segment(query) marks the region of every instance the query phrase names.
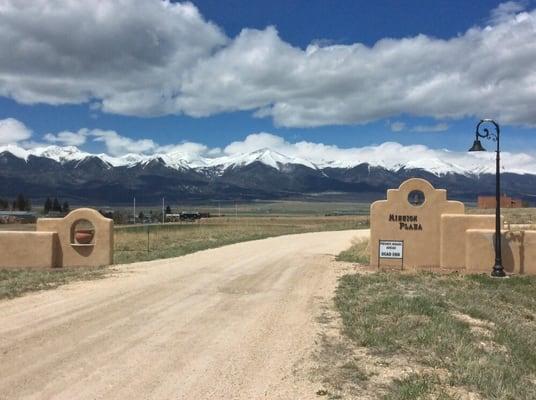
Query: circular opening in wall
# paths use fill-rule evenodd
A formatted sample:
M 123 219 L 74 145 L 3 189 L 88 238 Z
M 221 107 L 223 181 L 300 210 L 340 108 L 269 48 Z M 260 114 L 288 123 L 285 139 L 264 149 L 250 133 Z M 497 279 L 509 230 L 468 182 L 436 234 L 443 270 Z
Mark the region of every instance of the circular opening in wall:
M 75 222 L 72 227 L 71 232 L 71 243 L 75 244 L 88 245 L 93 243 L 95 231 L 93 224 L 87 220 L 83 219 Z
M 408 201 L 411 205 L 416 206 L 421 206 L 425 201 L 425 196 L 423 192 L 419 190 L 412 190 L 408 195 Z

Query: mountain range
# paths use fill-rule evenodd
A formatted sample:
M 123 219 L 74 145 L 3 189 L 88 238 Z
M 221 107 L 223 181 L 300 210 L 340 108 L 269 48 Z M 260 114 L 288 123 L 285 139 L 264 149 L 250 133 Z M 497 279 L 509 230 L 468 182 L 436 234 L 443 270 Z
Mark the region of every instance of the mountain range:
M 289 156 L 267 148 L 231 156 L 210 157 L 174 152 L 149 155 L 129 154 L 116 158 L 106 154 L 90 154 L 75 147 L 45 146 L 28 150 L 14 145 L 0 146 L 0 197 L 12 197 L 22 192 L 36 201 L 53 195 L 77 204 L 128 204 L 134 196 L 141 203 L 154 203 L 164 197 L 169 201 L 244 201 L 258 199 L 350 199 L 358 201 L 368 201 L 385 197 L 386 189 L 397 187 L 403 181 L 411 177 L 421 177 L 430 181 L 435 187 L 448 189 L 449 198 L 475 202 L 478 194 L 493 194 L 495 190 L 494 162 L 489 157 L 483 162 L 478 159 L 455 163 L 446 156 L 411 160 L 405 164 L 393 162 L 355 160 L 355 162 L 328 160 L 317 162 Z M 502 170 L 502 192 L 531 202 L 536 200 L 536 171 Z

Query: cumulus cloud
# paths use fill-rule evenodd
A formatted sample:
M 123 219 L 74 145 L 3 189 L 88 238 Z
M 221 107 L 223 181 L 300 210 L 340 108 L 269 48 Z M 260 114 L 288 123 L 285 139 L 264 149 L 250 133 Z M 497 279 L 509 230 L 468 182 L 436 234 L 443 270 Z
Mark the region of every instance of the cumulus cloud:
M 178 144 L 172 145 L 158 146 L 157 152 L 173 152 L 191 154 L 203 154 L 209 151 L 208 146 L 199 143 L 191 142 L 183 142 Z
M 219 148 L 211 149 L 203 144 L 191 142 L 182 142 L 178 144 L 166 145 L 160 145 L 151 139 L 133 139 L 129 137 L 121 135 L 115 131 L 111 130 L 105 130 L 95 129 L 91 130 L 83 129 L 81 130 L 87 137 L 92 137 L 93 142 L 102 142 L 105 146 L 108 153 L 113 156 L 122 156 L 128 154 L 144 154 L 148 155 L 159 154 L 171 154 L 182 157 L 184 160 L 194 159 L 209 153 L 219 152 Z
M 185 159 L 193 158 L 205 155 L 214 156 L 221 154 L 221 149 L 217 148 L 210 148 L 203 144 L 185 141 L 177 144 L 164 145 L 160 145 L 151 139 L 142 138 L 140 139 L 134 139 L 120 134 L 113 130 L 91 129 L 83 128 L 75 132 L 65 131 L 57 133 L 48 133 L 42 136 L 46 142 L 62 146 L 73 146 L 78 147 L 84 145 L 88 140 L 104 144 L 107 153 L 113 156 L 122 156 L 128 154 L 143 154 L 147 155 L 158 154 L 172 154 L 183 157 Z M 31 146 L 27 141 L 24 147 L 43 147 L 44 143 L 33 143 Z
M 498 5 L 496 8 L 491 11 L 490 16 L 490 22 L 495 24 L 507 21 L 521 11 L 525 10 L 528 1 L 508 1 Z
M 74 0 L 36 0 L 28 3 L 15 0 L 0 0 L 0 51 L 10 56 L 0 59 L 0 93 L 23 103 L 41 102 L 51 104 L 94 102 L 94 106 L 110 112 L 141 115 L 157 115 L 175 111 L 170 103 L 175 95 L 183 73 L 194 65 L 201 58 L 209 57 L 215 49 L 226 43 L 227 39 L 218 27 L 204 20 L 192 3 L 172 3 L 166 0 L 145 0 L 134 3 L 129 0 L 78 1 Z
M 187 78 L 181 105 L 185 111 L 198 115 L 203 115 L 227 109 L 234 102 L 234 109 L 260 108 L 259 116 L 272 116 L 279 125 L 301 127 L 335 124 L 365 123 L 372 120 L 403 114 L 441 118 L 459 118 L 469 115 L 492 115 L 504 122 L 536 124 L 536 116 L 531 105 L 536 101 L 536 12 L 519 14 L 504 22 L 484 28 L 473 28 L 461 36 L 448 40 L 435 39 L 421 35 L 411 38 L 381 40 L 371 48 L 360 44 L 321 47 L 312 45 L 303 51 L 282 41 L 273 27 L 262 31 L 244 30 L 231 44 L 200 64 Z
M 285 141 L 282 137 L 268 133 L 262 132 L 248 135 L 243 141 L 235 141 L 225 147 L 223 151 L 228 155 L 233 155 L 247 153 L 266 148 L 279 151 L 288 147 L 289 143 Z
M 86 129 L 82 129 L 77 132 L 62 131 L 56 134 L 48 133 L 43 136 L 46 141 L 50 143 L 69 146 L 78 146 L 83 145 L 86 141 L 89 131 Z
M 31 138 L 32 132 L 26 125 L 19 121 L 13 118 L 9 118 L 0 120 L 0 145 L 11 144 L 15 144 L 19 142 L 24 141 Z
M 112 130 L 102 130 L 96 129 L 88 132 L 88 134 L 94 137 L 94 141 L 104 143 L 109 154 L 113 156 L 119 156 L 131 153 L 139 154 L 148 153 L 153 153 L 159 147 L 152 139 L 140 139 L 138 140 L 123 136 Z
M 53 104 L 90 102 L 94 110 L 120 114 L 145 116 L 182 113 L 198 117 L 247 109 L 259 117 L 271 117 L 278 126 L 309 127 L 334 124 L 357 124 L 400 115 L 429 116 L 439 119 L 492 116 L 504 123 L 536 125 L 536 10 L 523 12 L 523 3 L 507 1 L 491 12 L 488 26 L 472 28 L 460 35 L 446 40 L 421 35 L 399 39 L 382 39 L 372 46 L 356 43 L 344 45 L 315 41 L 304 49 L 293 46 L 281 39 L 273 26 L 262 30 L 244 29 L 237 37 L 229 38 L 215 25 L 205 20 L 193 4 L 156 0 L 143 0 L 133 6 L 130 0 L 104 0 L 97 2 L 50 0 L 23 2 L 16 0 L 0 0 L 0 51 L 10 56 L 0 58 L 0 94 L 27 103 L 43 102 Z
M 203 144 L 194 142 L 188 142 L 186 141 L 178 144 L 170 145 L 158 146 L 155 151 L 156 154 L 160 154 L 170 156 L 174 158 L 179 158 L 188 162 L 189 161 L 197 160 L 203 157 L 207 157 L 211 158 L 221 155 L 221 148 L 213 148 L 211 149 L 207 146 Z

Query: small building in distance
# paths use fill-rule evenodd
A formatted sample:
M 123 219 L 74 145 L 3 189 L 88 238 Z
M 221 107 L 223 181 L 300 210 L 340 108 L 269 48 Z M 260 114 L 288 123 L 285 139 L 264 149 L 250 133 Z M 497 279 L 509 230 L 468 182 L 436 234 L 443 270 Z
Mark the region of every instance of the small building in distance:
M 516 199 L 504 194 L 500 198 L 500 204 L 501 208 L 521 208 L 525 206 L 523 201 L 520 199 Z M 495 196 L 484 196 L 478 195 L 477 207 L 481 209 L 491 209 L 496 207 L 496 200 Z

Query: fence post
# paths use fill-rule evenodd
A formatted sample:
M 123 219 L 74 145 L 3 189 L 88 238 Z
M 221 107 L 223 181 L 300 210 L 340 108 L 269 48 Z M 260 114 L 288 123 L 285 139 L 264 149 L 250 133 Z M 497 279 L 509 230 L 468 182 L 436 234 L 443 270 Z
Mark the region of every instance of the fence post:
M 149 254 L 150 250 L 150 225 L 147 225 L 147 251 Z

